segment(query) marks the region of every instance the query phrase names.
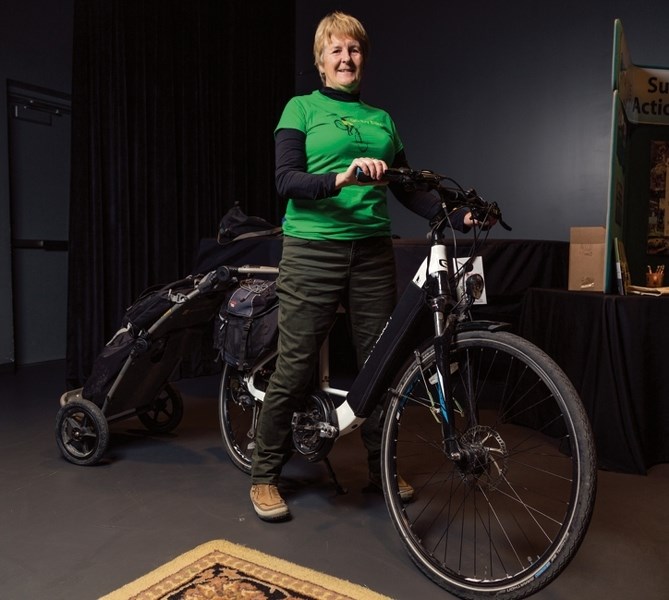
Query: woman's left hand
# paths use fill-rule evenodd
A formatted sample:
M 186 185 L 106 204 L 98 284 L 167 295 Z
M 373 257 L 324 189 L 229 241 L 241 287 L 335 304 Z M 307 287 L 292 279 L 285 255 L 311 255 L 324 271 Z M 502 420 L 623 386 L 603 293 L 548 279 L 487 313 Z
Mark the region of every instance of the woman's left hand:
M 497 219 L 493 217 L 489 217 L 483 222 L 480 221 L 474 218 L 471 212 L 468 212 L 464 217 L 463 222 L 465 226 L 470 227 L 481 227 L 485 229 L 489 229 L 497 223 Z

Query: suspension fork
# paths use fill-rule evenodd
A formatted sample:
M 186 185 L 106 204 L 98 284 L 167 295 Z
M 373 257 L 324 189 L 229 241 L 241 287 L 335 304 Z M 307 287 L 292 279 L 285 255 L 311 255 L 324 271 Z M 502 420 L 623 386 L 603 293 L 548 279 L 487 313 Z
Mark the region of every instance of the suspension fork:
M 460 448 L 456 438 L 456 433 L 454 423 L 454 417 L 455 413 L 452 392 L 450 365 L 450 350 L 454 334 L 457 317 L 450 312 L 446 317 L 444 307 L 439 305 L 444 304 L 443 297 L 432 299 L 431 304 L 433 312 L 435 361 L 440 410 L 445 450 L 452 460 L 458 460 L 461 456 Z
M 450 350 L 457 323 L 457 317 L 451 309 L 453 302 L 449 282 L 449 265 L 445 246 L 435 231 L 433 235 L 428 266 L 428 278 L 429 304 L 433 314 L 435 361 L 440 410 L 444 440 L 444 449 L 451 459 L 458 461 L 461 457 L 461 452 L 456 437 L 450 367 Z

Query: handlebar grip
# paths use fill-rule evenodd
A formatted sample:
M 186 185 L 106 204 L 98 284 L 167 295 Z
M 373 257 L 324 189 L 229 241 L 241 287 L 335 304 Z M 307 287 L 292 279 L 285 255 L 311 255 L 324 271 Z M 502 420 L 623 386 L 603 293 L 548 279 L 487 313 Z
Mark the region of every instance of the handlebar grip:
M 390 168 L 385 170 L 383 175 L 379 181 L 391 183 L 401 183 L 405 184 L 411 182 L 413 173 L 410 169 L 404 168 Z M 356 180 L 362 183 L 372 183 L 376 181 L 368 175 L 358 166 L 356 169 Z
M 355 177 L 356 175 L 356 180 L 361 183 L 370 183 L 374 181 L 370 176 L 365 173 L 364 172 L 360 167 L 357 167 L 356 170 Z
M 232 278 L 232 274 L 228 266 L 221 266 L 216 269 L 216 278 L 219 283 L 226 283 Z

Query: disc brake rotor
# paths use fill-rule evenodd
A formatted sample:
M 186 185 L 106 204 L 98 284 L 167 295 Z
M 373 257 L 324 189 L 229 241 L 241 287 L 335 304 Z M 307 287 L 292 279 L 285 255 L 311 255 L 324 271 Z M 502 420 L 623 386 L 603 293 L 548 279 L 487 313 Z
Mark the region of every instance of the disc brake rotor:
M 503 481 L 508 468 L 508 455 L 506 445 L 500 434 L 490 427 L 479 425 L 468 430 L 461 436 L 459 443 L 465 457 L 460 464 L 461 475 L 466 482 L 472 485 L 477 485 L 487 490 L 495 489 Z

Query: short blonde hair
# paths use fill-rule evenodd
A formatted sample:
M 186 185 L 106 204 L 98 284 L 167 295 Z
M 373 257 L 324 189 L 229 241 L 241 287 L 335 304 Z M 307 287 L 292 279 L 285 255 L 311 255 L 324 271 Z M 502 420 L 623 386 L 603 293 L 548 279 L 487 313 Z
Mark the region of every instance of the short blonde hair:
M 313 50 L 314 56 L 314 63 L 318 70 L 322 63 L 322 59 L 325 46 L 331 39 L 333 35 L 340 36 L 349 37 L 357 41 L 360 45 L 363 61 L 365 61 L 369 50 L 369 40 L 366 32 L 362 24 L 354 17 L 339 11 L 335 11 L 324 17 L 320 22 L 315 33 Z

